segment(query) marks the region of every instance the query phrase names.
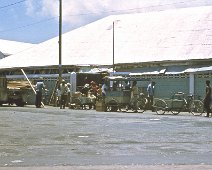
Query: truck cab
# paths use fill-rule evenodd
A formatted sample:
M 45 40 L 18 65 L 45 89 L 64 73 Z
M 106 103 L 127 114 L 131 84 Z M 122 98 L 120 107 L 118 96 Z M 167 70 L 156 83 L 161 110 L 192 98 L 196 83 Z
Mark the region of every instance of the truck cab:
M 3 103 L 7 103 L 8 99 L 7 88 L 7 81 L 6 77 L 2 76 L 0 78 L 0 105 L 5 104 Z

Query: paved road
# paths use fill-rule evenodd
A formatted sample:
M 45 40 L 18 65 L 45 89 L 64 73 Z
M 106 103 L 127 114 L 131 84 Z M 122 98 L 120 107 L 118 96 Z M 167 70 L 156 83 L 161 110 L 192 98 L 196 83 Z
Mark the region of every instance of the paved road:
M 210 170 L 212 169 L 212 165 L 109 165 L 105 166 L 57 166 L 33 167 L 0 167 L 0 170 Z
M 202 168 L 212 168 L 212 118 L 199 117 L 186 113 L 175 116 L 171 114 L 162 115 L 157 115 L 151 112 L 147 112 L 143 114 L 135 113 L 113 113 L 98 112 L 91 110 L 72 110 L 68 109 L 62 110 L 52 107 L 37 109 L 32 106 L 28 106 L 23 108 L 17 107 L 0 107 L 0 167 L 7 167 L 6 169 L 13 170 L 8 167 L 37 167 L 44 167 L 45 170 L 49 167 L 55 166 L 59 169 L 64 170 L 69 166 L 87 169 L 91 166 L 93 170 L 101 165 L 101 169 L 123 169 L 144 167 L 151 167 L 155 170 L 159 167 L 166 165 L 172 165 L 172 167 L 183 165 L 188 169 L 197 165 L 199 170 Z

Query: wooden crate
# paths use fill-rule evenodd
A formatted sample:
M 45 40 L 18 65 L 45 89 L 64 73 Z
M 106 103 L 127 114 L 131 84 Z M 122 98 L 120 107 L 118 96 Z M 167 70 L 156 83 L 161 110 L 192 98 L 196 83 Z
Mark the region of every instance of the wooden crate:
M 106 110 L 105 103 L 101 101 L 97 101 L 96 104 L 96 111 L 103 112 L 107 111 Z

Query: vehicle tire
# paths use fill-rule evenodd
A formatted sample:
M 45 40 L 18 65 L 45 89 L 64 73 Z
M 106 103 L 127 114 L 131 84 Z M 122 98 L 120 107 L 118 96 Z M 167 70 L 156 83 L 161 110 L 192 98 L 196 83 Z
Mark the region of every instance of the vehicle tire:
M 195 116 L 199 116 L 203 114 L 204 110 L 204 106 L 202 101 L 198 100 L 194 100 L 191 104 L 190 108 L 190 112 Z
M 92 104 L 88 104 L 89 111 L 90 110 L 91 110 L 93 106 Z
M 83 106 L 81 100 L 79 98 L 75 98 L 73 102 L 74 103 L 76 107 L 74 108 L 79 109 L 81 108 L 82 110 Z
M 82 108 L 86 110 L 91 110 L 93 106 L 91 105 L 93 104 L 88 103 L 90 104 L 84 104 L 83 103 Z
M 163 115 L 165 113 L 167 106 L 166 102 L 164 100 L 160 99 L 155 99 L 154 105 L 153 105 L 155 112 L 159 115 Z
M 138 112 L 143 113 L 146 109 L 146 108 L 148 101 L 146 98 L 142 98 L 142 99 L 137 101 L 138 107 Z
M 171 102 L 171 107 L 170 111 L 175 115 L 178 115 L 181 111 L 185 111 L 186 109 L 187 102 L 184 98 L 182 99 L 173 99 Z
M 191 101 L 189 108 L 189 110 L 188 111 L 194 115 L 195 115 L 195 114 L 197 111 L 195 106 L 194 101 Z
M 17 99 L 15 102 L 16 106 L 20 107 L 24 107 L 25 104 L 26 103 L 21 100 L 23 99 Z
M 126 106 L 124 105 L 119 105 L 118 108 L 119 111 L 122 112 L 126 112 Z
M 178 115 L 181 111 L 181 109 L 172 109 L 171 111 L 174 115 Z
M 22 102 L 20 101 L 15 103 L 16 105 L 16 106 L 20 107 L 24 107 L 25 103 L 26 102 Z
M 119 110 L 118 102 L 116 100 L 113 100 L 109 101 L 106 105 L 106 110 L 109 112 L 117 112 L 118 108 Z

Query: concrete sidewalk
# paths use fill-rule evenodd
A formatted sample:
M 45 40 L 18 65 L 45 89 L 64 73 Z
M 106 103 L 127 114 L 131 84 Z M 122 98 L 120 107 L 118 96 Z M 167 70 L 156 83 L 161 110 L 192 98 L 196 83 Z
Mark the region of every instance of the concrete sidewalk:
M 127 166 L 121 165 L 112 165 L 106 166 L 102 165 L 104 166 L 59 166 L 41 167 L 0 167 L 0 170 L 212 170 L 212 165 L 125 165 Z

